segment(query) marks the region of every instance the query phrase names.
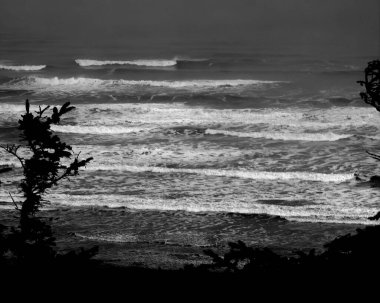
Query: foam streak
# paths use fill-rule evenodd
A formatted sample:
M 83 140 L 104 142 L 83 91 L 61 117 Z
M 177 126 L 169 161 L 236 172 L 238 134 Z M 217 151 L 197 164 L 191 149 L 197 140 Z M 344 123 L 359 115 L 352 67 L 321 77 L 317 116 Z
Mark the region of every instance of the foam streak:
M 133 133 L 137 133 L 143 131 L 149 130 L 152 128 L 133 127 L 109 126 L 88 126 L 66 125 L 54 125 L 50 128 L 54 131 L 62 133 L 67 133 L 90 134 L 116 134 Z
M 293 140 L 298 141 L 335 141 L 351 137 L 351 135 L 343 135 L 335 134 L 330 132 L 326 133 L 282 133 L 278 132 L 274 133 L 270 132 L 252 132 L 250 133 L 221 130 L 207 129 L 204 134 L 214 135 L 218 135 L 233 136 L 247 138 L 262 138 L 276 140 L 280 140 L 289 141 Z
M 243 79 L 221 80 L 190 80 L 178 81 L 164 80 L 160 81 L 150 80 L 126 80 L 122 79 L 114 80 L 108 80 L 92 78 L 86 78 L 82 77 L 62 78 L 55 77 L 51 78 L 33 77 L 27 77 L 9 82 L 5 87 L 16 87 L 20 89 L 46 88 L 63 87 L 68 89 L 72 88 L 86 90 L 93 90 L 95 89 L 102 90 L 110 88 L 114 89 L 117 87 L 145 86 L 152 87 L 160 87 L 176 89 L 202 89 L 224 87 L 251 86 L 260 86 L 266 84 L 271 84 L 278 83 L 278 81 L 267 81 Z
M 139 173 L 145 172 L 162 173 L 173 173 L 196 174 L 208 176 L 229 177 L 258 180 L 296 180 L 305 181 L 328 182 L 333 182 L 337 183 L 346 182 L 354 178 L 354 174 L 331 174 L 308 172 L 277 172 L 255 171 L 231 170 L 209 169 L 172 168 L 162 167 L 142 166 L 116 165 L 114 166 L 105 166 L 89 167 L 89 169 L 96 170 L 122 170 Z

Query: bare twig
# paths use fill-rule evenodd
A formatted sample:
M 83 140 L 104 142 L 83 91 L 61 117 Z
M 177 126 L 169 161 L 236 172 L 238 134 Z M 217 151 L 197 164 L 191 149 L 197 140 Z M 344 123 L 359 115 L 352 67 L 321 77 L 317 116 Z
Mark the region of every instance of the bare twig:
M 39 111 L 36 111 L 37 115 L 38 113 L 41 118 L 43 114 L 46 110 L 50 108 L 50 106 L 47 106 L 43 109 L 42 110 L 40 105 L 39 107 Z
M 15 201 L 12 196 L 10 192 L 9 191 L 9 195 L 12 201 L 16 208 L 16 210 L 20 211 L 20 209 Z
M 366 151 L 371 157 L 379 161 L 380 161 L 380 155 L 375 154 L 368 151 Z
M 84 160 L 78 161 L 78 157 L 80 153 L 76 156 L 76 157 L 73 163 L 71 163 L 69 167 L 66 168 L 65 172 L 61 173 L 63 174 L 58 177 L 54 178 L 53 177 L 50 183 L 49 182 L 48 187 L 50 187 L 54 185 L 59 181 L 62 179 L 66 179 L 69 177 L 77 174 L 80 167 L 86 166 L 86 164 L 92 160 L 94 159 L 91 157 Z

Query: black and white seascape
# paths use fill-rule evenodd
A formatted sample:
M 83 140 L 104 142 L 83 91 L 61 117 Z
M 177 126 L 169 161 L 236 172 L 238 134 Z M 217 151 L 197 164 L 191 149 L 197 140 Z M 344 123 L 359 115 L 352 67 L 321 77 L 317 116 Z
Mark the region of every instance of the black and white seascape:
M 42 211 L 59 218 L 54 224 L 59 244 L 63 247 L 93 243 L 100 245 L 99 257 L 121 264 L 140 264 L 156 267 L 171 268 L 206 260 L 201 253 L 204 248 L 223 249 L 228 241 L 241 240 L 250 245 L 264 245 L 288 253 L 295 249 L 321 248 L 323 244 L 339 235 L 376 222 L 367 219 L 380 209 L 379 188 L 369 186 L 369 178 L 379 172 L 377 162 L 365 154 L 366 150 L 376 152 L 380 142 L 380 114 L 360 99 L 361 88 L 355 81 L 362 79 L 364 67 L 377 53 L 377 1 L 366 1 L 373 13 L 357 1 L 300 1 L 109 1 L 106 5 L 99 1 L 37 1 L 33 5 L 24 1 L 0 1 L 0 144 L 18 143 L 17 123 L 25 109 L 25 99 L 29 99 L 33 109 L 43 105 L 61 105 L 67 101 L 77 108 L 52 129 L 81 156 L 95 158 L 74 179 L 52 189 L 46 197 L 49 202 Z M 11 166 L 13 170 L 2 175 L 0 191 L 0 220 L 7 222 L 14 207 L 9 192 L 16 198 L 20 194 L 17 187 L 23 172 L 16 159 L 0 150 L 0 167 Z

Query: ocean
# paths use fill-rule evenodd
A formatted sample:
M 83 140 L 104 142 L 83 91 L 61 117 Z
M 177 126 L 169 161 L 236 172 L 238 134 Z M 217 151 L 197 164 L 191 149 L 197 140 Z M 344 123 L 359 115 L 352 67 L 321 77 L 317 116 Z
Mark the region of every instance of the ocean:
M 176 267 L 208 260 L 202 253 L 203 248 L 224 249 L 229 241 L 244 240 L 248 245 L 267 246 L 286 252 L 302 249 L 321 248 L 326 241 L 374 222 L 367 220 L 380 209 L 379 190 L 370 186 L 367 181 L 379 171 L 377 162 L 366 154 L 366 150 L 376 152 L 380 141 L 380 113 L 360 101 L 359 92 L 363 89 L 355 82 L 364 78 L 363 70 L 372 57 L 335 54 L 312 54 L 260 48 L 229 43 L 193 45 L 182 44 L 146 46 L 105 47 L 101 48 L 65 45 L 57 41 L 5 41 L 0 48 L 0 144 L 18 143 L 17 121 L 25 109 L 25 99 L 30 99 L 32 110 L 44 105 L 61 105 L 69 100 L 75 108 L 53 130 L 81 156 L 95 158 L 76 178 L 63 182 L 49 192 L 43 214 L 59 218 L 53 223 L 61 247 L 73 245 L 100 245 L 100 257 L 116 263 L 168 267 Z M 0 200 L 0 219 L 8 223 L 14 212 L 9 192 L 16 198 L 20 195 L 17 188 L 22 172 L 16 160 L 0 150 L 0 166 L 10 165 L 15 169 L 1 175 Z

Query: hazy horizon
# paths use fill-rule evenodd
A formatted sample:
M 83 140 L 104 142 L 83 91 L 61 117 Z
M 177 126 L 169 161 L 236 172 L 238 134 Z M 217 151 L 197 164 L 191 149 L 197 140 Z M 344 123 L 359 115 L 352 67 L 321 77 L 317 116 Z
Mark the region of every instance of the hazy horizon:
M 4 46 L 10 41 L 36 40 L 47 42 L 55 42 L 71 45 L 98 47 L 115 47 L 123 45 L 169 45 L 186 44 L 193 45 L 222 43 L 276 51 L 324 54 L 335 53 L 354 55 L 375 55 L 380 53 L 379 12 L 379 1 L 375 0 L 358 1 L 352 0 L 318 1 L 292 0 L 284 1 L 274 0 L 202 1 L 166 0 L 162 1 L 144 0 L 118 0 L 103 2 L 99 0 L 64 1 L 40 0 L 35 1 L 17 0 L 0 0 L 0 40 Z

